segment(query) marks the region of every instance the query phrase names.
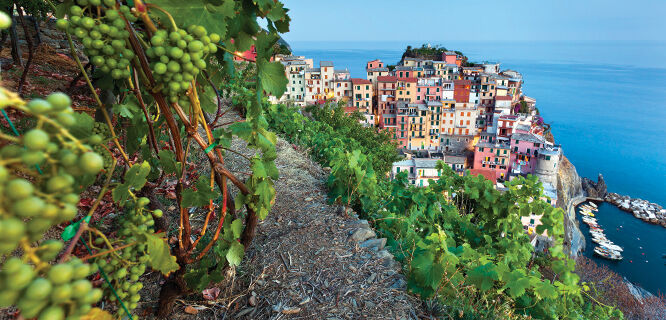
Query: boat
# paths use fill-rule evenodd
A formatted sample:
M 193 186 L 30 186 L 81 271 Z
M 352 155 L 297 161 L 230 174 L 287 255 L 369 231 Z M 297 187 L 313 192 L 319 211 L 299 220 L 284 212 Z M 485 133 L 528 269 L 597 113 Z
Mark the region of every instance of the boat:
M 623 248 L 619 247 L 621 246 L 616 245 L 609 241 L 609 242 L 602 243 L 599 245 L 603 248 L 619 252 L 623 252 Z
M 604 248 L 597 247 L 595 248 L 594 249 L 594 253 L 600 256 L 610 260 L 622 260 L 623 257 L 617 252 L 612 251 L 603 249 Z
M 596 211 L 594 212 L 598 211 L 598 209 L 594 207 L 592 207 L 588 205 L 581 205 L 581 208 L 585 210 L 592 211 Z
M 592 202 L 588 202 L 589 205 L 595 208 L 597 208 L 597 205 L 596 204 Z

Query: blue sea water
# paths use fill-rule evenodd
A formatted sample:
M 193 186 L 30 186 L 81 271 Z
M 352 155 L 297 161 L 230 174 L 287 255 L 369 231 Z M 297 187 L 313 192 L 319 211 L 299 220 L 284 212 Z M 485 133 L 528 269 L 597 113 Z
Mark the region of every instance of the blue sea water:
M 524 79 L 524 94 L 537 99 L 537 105 L 546 122 L 550 123 L 557 143 L 561 144 L 565 154 L 576 167 L 580 176 L 594 178 L 603 172 L 609 191 L 644 199 L 666 206 L 666 42 L 488 42 L 440 41 L 431 43 L 443 45 L 449 49 L 462 51 L 473 61 L 501 61 L 503 69 L 509 68 L 521 72 Z M 624 248 L 624 261 L 610 262 L 593 256 L 589 239 L 586 255 L 608 266 L 631 281 L 654 293 L 666 293 L 666 247 L 666 229 L 643 222 L 609 204 L 602 204 L 597 218 L 611 240 Z M 378 58 L 388 64 L 396 64 L 408 42 L 370 42 L 289 42 L 295 54 L 313 58 L 316 66 L 320 60 L 333 61 L 336 69 L 349 68 L 352 77 L 365 78 L 365 62 Z M 410 43 L 417 47 L 421 43 Z

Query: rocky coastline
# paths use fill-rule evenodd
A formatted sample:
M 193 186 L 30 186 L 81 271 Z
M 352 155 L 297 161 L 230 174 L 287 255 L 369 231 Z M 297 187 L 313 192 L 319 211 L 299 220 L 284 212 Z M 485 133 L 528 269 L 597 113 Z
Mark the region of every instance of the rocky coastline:
M 649 223 L 658 224 L 665 228 L 666 228 L 666 209 L 656 203 L 652 203 L 646 200 L 620 195 L 616 193 L 609 193 L 605 196 L 604 200 L 616 206 L 622 210 L 632 214 L 637 218 Z
M 586 200 L 582 185 L 582 180 L 573 164 L 563 155 L 558 168 L 557 181 L 557 207 L 563 209 L 565 213 L 564 218 L 565 240 L 564 245 L 568 250 L 570 257 L 575 258 L 581 251 L 585 250 L 585 238 L 580 229 L 579 223 L 576 217 L 576 206 Z

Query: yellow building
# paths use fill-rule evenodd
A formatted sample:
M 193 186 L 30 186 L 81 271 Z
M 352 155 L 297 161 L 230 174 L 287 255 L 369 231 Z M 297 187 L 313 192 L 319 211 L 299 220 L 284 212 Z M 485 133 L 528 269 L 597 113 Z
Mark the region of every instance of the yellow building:
M 416 86 L 417 84 L 417 78 L 399 78 L 397 83 L 396 96 L 396 101 L 403 101 L 412 102 L 416 101 L 416 96 L 417 90 Z

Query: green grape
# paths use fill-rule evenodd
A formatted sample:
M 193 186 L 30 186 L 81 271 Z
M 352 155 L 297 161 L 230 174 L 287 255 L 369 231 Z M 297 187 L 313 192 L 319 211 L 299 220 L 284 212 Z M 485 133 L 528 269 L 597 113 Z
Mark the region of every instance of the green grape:
M 78 194 L 72 193 L 68 193 L 70 194 L 66 194 L 60 198 L 65 203 L 75 205 L 80 201 L 80 198 Z
M 59 30 L 63 31 L 68 29 L 69 25 L 69 21 L 68 21 L 64 19 L 58 19 L 56 22 L 56 28 Z
M 9 175 L 9 173 L 7 169 L 2 165 L 0 165 L 0 183 L 3 183 L 8 180 L 7 179 Z
M 87 36 L 87 31 L 81 28 L 76 28 L 74 31 L 74 35 L 79 38 L 86 38 Z
M 73 166 L 78 161 L 78 157 L 75 154 L 68 150 L 62 150 L 61 153 L 59 160 L 62 165 L 65 166 Z
M 76 16 L 81 16 L 83 12 L 82 8 L 78 6 L 74 5 L 72 6 L 71 6 L 69 11 L 71 15 Z
M 53 287 L 52 286 L 51 282 L 43 278 L 36 278 L 29 284 L 23 296 L 31 300 L 43 300 L 48 297 L 51 293 Z
M 25 228 L 24 224 L 21 220 L 14 218 L 7 218 L 3 220 L 0 220 L 2 223 L 2 229 L 3 233 L 0 234 L 0 238 L 12 243 L 17 243 L 24 234 L 25 232 Z
M 57 218 L 59 213 L 59 209 L 56 205 L 52 204 L 46 204 L 43 210 L 41 217 L 45 219 L 52 220 L 56 219 Z
M 60 285 L 68 283 L 71 281 L 74 275 L 74 268 L 68 263 L 62 263 L 54 266 L 49 270 L 48 274 L 48 278 L 53 284 Z
M 36 114 L 44 114 L 50 111 L 51 111 L 52 107 L 50 103 L 48 101 L 41 99 L 34 99 L 31 101 L 26 105 L 28 109 L 32 112 Z
M 160 63 L 155 64 L 154 69 L 155 73 L 159 74 L 163 74 L 167 72 L 167 65 L 163 63 L 160 62 Z
M 16 305 L 21 311 L 21 315 L 25 318 L 33 318 L 37 316 L 41 311 L 43 309 L 48 305 L 49 300 L 44 300 L 38 301 L 27 299 L 19 299 Z
M 73 115 L 66 113 L 59 113 L 56 118 L 57 122 L 66 127 L 70 127 L 76 124 L 76 120 Z
M 88 17 L 82 17 L 80 21 L 80 25 L 87 29 L 92 29 L 96 25 L 94 20 L 92 18 Z
M 12 180 L 6 185 L 5 195 L 14 200 L 23 199 L 28 197 L 32 195 L 34 191 L 34 187 L 30 182 L 26 180 L 21 178 L 16 179 Z
M 49 142 L 49 137 L 47 133 L 40 129 L 32 129 L 26 133 L 23 137 L 23 142 L 26 147 L 31 150 L 44 150 Z
M 31 282 L 34 276 L 34 270 L 28 265 L 24 264 L 20 266 L 18 271 L 11 274 L 11 277 L 7 279 L 7 281 L 5 284 L 6 288 L 12 290 L 20 290 L 28 286 Z
M 50 306 L 43 310 L 40 314 L 38 320 L 64 320 L 65 318 L 65 312 L 61 307 L 57 306 Z
M 41 164 L 46 158 L 46 155 L 41 151 L 25 151 L 22 156 L 22 160 L 26 166 L 30 167 Z
M 106 45 L 102 48 L 102 53 L 103 53 L 108 56 L 112 55 L 115 53 L 115 49 L 112 46 Z M 111 57 L 110 59 L 112 59 Z
M 88 280 L 82 280 L 84 279 L 80 280 L 77 280 L 73 282 L 72 283 L 72 297 L 76 299 L 80 299 L 85 297 L 92 289 L 92 285 L 91 284 Z
M 77 265 L 74 269 L 73 277 L 76 279 L 81 279 L 85 278 L 90 274 L 91 270 L 91 268 L 86 264 L 79 264 L 81 265 Z
M 61 221 L 65 221 L 70 220 L 74 218 L 78 212 L 75 205 L 70 204 L 65 204 L 61 210 L 60 209 L 59 220 Z
M 42 211 L 46 203 L 39 197 L 32 196 L 27 198 L 20 200 L 14 203 L 12 210 L 14 214 L 20 217 L 31 217 L 39 215 Z
M 64 245 L 61 241 L 53 240 L 45 240 L 39 247 L 38 255 L 41 259 L 45 261 L 49 261 L 55 258 L 62 249 L 63 249 Z
M 161 63 L 167 64 L 171 61 L 170 60 L 166 55 L 165 57 L 164 55 L 159 57 Z
M 102 157 L 98 154 L 93 152 L 85 152 L 79 159 L 79 164 L 82 169 L 85 173 L 92 174 L 96 174 L 103 169 L 103 161 Z
M 93 6 L 97 6 L 101 5 L 101 0 L 89 0 L 89 4 Z
M 9 307 L 15 304 L 18 299 L 20 295 L 20 291 L 8 290 L 0 290 L 0 308 L 4 308 Z
M 99 32 L 103 34 L 109 34 L 111 27 L 109 25 L 105 24 L 100 24 L 98 27 Z

